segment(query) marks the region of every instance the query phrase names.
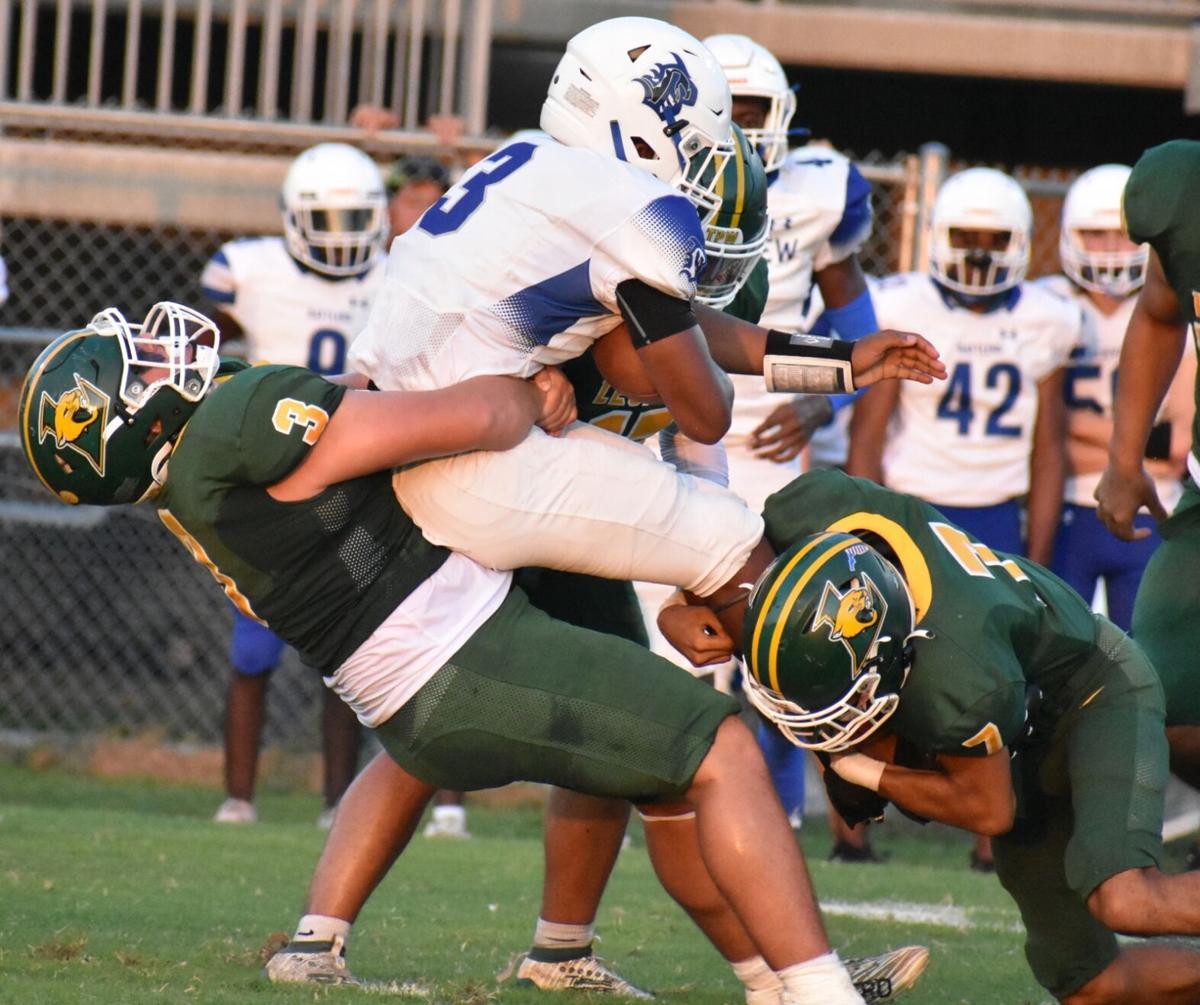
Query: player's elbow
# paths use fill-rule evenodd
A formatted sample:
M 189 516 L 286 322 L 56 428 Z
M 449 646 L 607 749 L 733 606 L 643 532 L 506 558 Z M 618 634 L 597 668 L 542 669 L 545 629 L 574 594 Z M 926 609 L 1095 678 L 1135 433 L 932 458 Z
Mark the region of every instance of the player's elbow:
M 695 442 L 710 445 L 718 443 L 728 432 L 732 416 L 732 408 L 711 408 L 681 416 L 672 410 L 672 416 L 679 431 Z
M 994 837 L 1009 833 L 1015 822 L 1015 799 L 1011 793 L 1006 793 L 1003 798 L 992 798 L 981 800 L 972 821 L 971 830 L 986 837 Z
M 524 439 L 531 427 L 529 412 L 514 398 L 500 398 L 492 400 L 480 397 L 474 404 L 475 410 L 474 425 L 478 433 L 475 449 L 502 451 L 514 447 Z

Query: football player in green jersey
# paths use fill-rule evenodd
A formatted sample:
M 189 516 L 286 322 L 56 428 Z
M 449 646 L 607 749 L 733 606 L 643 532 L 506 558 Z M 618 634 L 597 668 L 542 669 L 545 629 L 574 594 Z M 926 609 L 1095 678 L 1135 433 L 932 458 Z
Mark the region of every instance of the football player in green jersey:
M 993 835 L 998 877 L 1020 907 L 1027 933 L 1026 954 L 1036 979 L 1063 1003 L 1193 1003 L 1200 1000 L 1200 952 L 1156 943 L 1120 948 L 1115 935 L 1200 934 L 1200 874 L 1166 875 L 1160 871 L 1163 790 L 1168 772 L 1162 690 L 1153 668 L 1136 644 L 1051 573 L 1028 559 L 989 550 L 926 503 L 833 470 L 804 475 L 768 500 L 764 513 L 767 537 L 780 556 L 755 584 L 742 623 L 733 609 L 721 613 L 727 643 L 745 651 L 750 699 L 797 745 L 823 752 L 829 774 L 852 786 L 857 797 L 878 798 L 874 814 L 889 800 L 911 815 Z M 683 643 L 709 644 L 700 627 L 718 625 L 711 610 L 675 608 L 663 618 L 664 632 Z
M 269 623 L 350 705 L 414 782 L 408 815 L 399 823 L 407 838 L 436 788 L 476 789 L 524 778 L 631 801 L 653 815 L 694 814 L 697 845 L 715 891 L 783 987 L 782 1005 L 862 1005 L 861 997 L 826 939 L 802 857 L 774 793 L 753 737 L 738 718 L 736 703 L 631 642 L 557 622 L 532 607 L 510 577 L 428 543 L 390 491 L 394 466 L 467 449 L 506 449 L 539 421 L 552 430 L 569 421 L 575 408 L 548 370 L 532 383 L 487 376 L 438 391 L 375 393 L 349 388 L 299 368 L 268 366 L 222 371 L 215 325 L 184 307 L 160 303 L 139 327 L 111 310 L 49 344 L 32 366 L 18 403 L 24 450 L 39 479 L 64 503 L 150 502 L 188 551 L 212 573 L 238 608 Z M 337 961 L 343 936 L 333 927 L 323 952 Z
M 1184 493 L 1168 519 L 1143 461 L 1161 402 L 1178 368 L 1190 330 L 1194 347 L 1200 346 L 1200 141 L 1176 140 L 1146 151 L 1136 164 L 1124 190 L 1123 211 L 1129 237 L 1152 246 L 1147 274 L 1122 345 L 1109 462 L 1096 492 L 1098 515 L 1112 533 L 1124 540 L 1142 539 L 1149 531 L 1134 527 L 1134 516 L 1144 507 L 1158 520 L 1162 541 L 1145 568 L 1135 601 L 1131 629 L 1159 673 L 1164 688 L 1172 770 L 1191 785 L 1200 789 L 1200 688 L 1197 684 L 1196 654 L 1200 646 L 1200 588 L 1195 571 L 1200 560 L 1200 410 L 1194 420 Z M 1191 853 L 1191 865 L 1200 865 L 1200 846 Z

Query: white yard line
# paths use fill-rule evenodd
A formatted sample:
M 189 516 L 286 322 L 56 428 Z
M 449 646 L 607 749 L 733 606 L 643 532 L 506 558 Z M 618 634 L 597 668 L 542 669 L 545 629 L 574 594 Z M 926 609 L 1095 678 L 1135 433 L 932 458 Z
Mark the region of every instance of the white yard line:
M 821 908 L 824 913 L 835 916 L 843 916 L 875 921 L 891 921 L 968 931 L 1023 932 L 1023 927 L 1016 918 L 1015 910 L 1012 914 L 989 911 L 993 918 L 981 917 L 982 912 L 953 905 L 890 901 L 849 902 L 822 899 Z

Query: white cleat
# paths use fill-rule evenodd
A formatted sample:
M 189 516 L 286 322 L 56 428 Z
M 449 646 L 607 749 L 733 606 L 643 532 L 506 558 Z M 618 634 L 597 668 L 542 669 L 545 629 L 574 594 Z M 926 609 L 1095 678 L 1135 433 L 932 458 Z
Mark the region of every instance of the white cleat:
M 867 1003 L 890 1003 L 899 995 L 913 986 L 925 970 L 929 960 L 929 950 L 925 947 L 916 945 L 903 947 L 875 956 L 844 960 L 844 964 L 856 988 Z
M 608 994 L 629 999 L 650 1000 L 654 998 L 653 994 L 637 987 L 614 971 L 601 959 L 590 954 L 582 957 L 554 962 L 532 960 L 527 956 L 522 960 L 518 969 L 516 983 L 549 991 L 577 990 Z
M 291 942 L 267 961 L 263 972 L 272 984 L 309 984 L 329 986 L 350 986 L 381 993 L 427 998 L 430 991 L 419 984 L 362 980 L 349 971 L 344 955 L 344 939 L 339 936 L 331 942 Z
M 252 824 L 258 821 L 256 808 L 252 802 L 238 798 L 230 797 L 223 802 L 214 815 L 213 820 L 218 823 L 235 824 Z

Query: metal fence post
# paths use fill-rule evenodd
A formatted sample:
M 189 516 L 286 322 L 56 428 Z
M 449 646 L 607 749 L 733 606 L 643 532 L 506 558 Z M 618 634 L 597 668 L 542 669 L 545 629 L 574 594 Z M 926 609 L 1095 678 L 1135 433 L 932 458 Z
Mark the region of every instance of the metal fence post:
M 929 263 L 930 241 L 930 219 L 937 192 L 946 175 L 949 158 L 949 150 L 943 143 L 929 142 L 919 148 L 919 180 L 914 259 L 912 265 L 916 271 L 927 271 Z

